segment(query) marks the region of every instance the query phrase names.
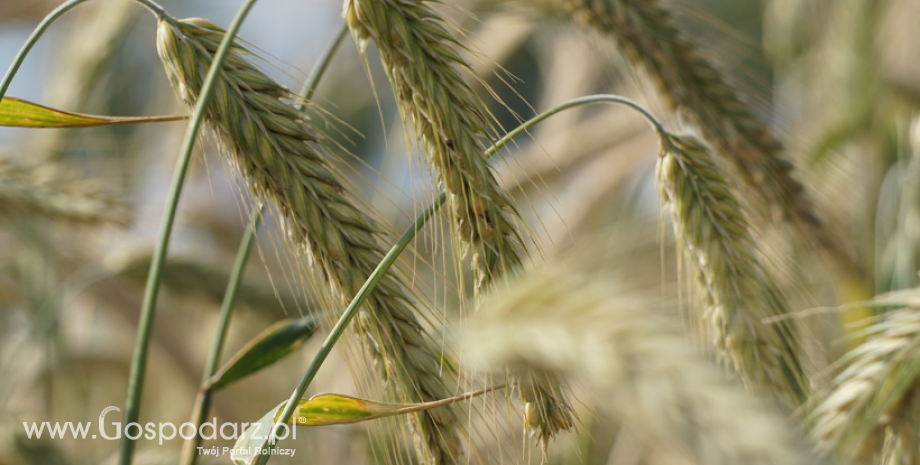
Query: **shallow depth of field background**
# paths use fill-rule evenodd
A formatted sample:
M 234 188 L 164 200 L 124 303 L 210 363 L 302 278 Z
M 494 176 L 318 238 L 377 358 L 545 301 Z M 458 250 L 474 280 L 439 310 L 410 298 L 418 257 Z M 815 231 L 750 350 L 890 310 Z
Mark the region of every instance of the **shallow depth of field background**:
M 865 297 L 889 290 L 916 286 L 920 239 L 920 134 L 911 135 L 911 121 L 920 114 L 920 0 L 681 0 L 674 9 L 695 42 L 713 56 L 785 142 L 825 219 L 876 277 L 870 289 L 854 290 L 819 261 L 792 254 L 773 230 L 759 230 L 766 252 L 797 310 L 838 305 L 851 290 Z M 118 441 L 25 439 L 22 421 L 94 422 L 105 406 L 122 406 L 145 275 L 185 122 L 72 130 L 25 130 L 0 128 L 0 156 L 24 160 L 51 159 L 98 181 L 128 205 L 128 228 L 79 227 L 31 217 L 0 218 L 0 464 L 104 464 L 117 449 Z M 527 222 L 535 259 L 587 242 L 632 271 L 635 283 L 676 302 L 689 280 L 679 276 L 669 227 L 659 213 L 653 175 L 657 147 L 654 136 L 635 114 L 615 107 L 593 106 L 559 115 L 507 151 L 499 170 Z M 187 422 L 230 267 L 245 224 L 243 193 L 216 155 L 216 146 L 206 142 L 196 154 L 182 199 L 159 306 L 141 414 L 142 422 Z M 481 53 L 469 59 L 506 103 L 490 105 L 504 129 L 565 100 L 592 93 L 616 93 L 637 99 L 676 130 L 683 123 L 669 112 L 646 77 L 634 71 L 607 41 L 489 0 L 460 0 L 441 10 L 468 32 L 468 43 Z M 153 19 L 129 0 L 97 0 L 77 8 L 41 40 L 10 88 L 9 95 L 72 111 L 110 115 L 181 114 L 156 54 Z M 347 38 L 317 94 L 316 102 L 336 118 L 327 127 L 344 149 L 342 168 L 393 232 L 402 231 L 434 195 L 428 175 L 421 173 L 373 49 L 365 63 Z M 239 34 L 271 59 L 262 68 L 295 90 L 341 23 L 339 1 L 261 0 Z M 294 272 L 277 225 L 269 221 L 263 228 L 225 351 L 226 357 L 275 320 L 310 312 L 316 301 Z M 216 395 L 212 416 L 226 422 L 252 422 L 289 395 L 322 338 L 317 337 L 285 361 Z M 433 312 L 459 321 L 457 281 L 443 227 L 429 228 L 402 265 Z M 275 463 L 383 463 L 387 459 L 371 455 L 367 425 L 298 430 L 298 458 L 275 458 Z M 548 463 L 606 464 L 616 431 L 588 405 L 577 402 L 583 433 L 562 435 L 549 452 Z M 43 0 L 1 0 L 0 5 L 0 64 L 6 66 L 39 20 L 59 2 Z M 540 453 L 514 425 L 477 439 L 478 448 L 499 450 L 506 463 L 541 463 Z M 220 0 L 165 0 L 161 2 L 174 17 L 205 17 L 225 27 L 241 2 Z M 347 364 L 336 352 L 309 392 L 355 393 Z M 806 320 L 815 335 L 840 352 L 847 350 L 842 317 L 817 312 Z M 141 439 L 136 464 L 172 464 L 183 441 L 174 439 L 161 446 Z M 813 360 L 835 359 L 839 354 L 816 353 Z M 499 408 L 495 422 L 506 423 L 508 412 Z M 453 330 L 437 328 L 449 340 Z

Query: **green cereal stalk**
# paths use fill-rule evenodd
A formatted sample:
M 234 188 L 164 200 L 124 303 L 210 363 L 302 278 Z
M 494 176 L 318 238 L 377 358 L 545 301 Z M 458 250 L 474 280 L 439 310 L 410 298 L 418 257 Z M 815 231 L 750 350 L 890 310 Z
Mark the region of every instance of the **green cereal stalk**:
M 190 160 L 209 104 L 215 89 L 222 66 L 227 59 L 235 36 L 256 0 L 247 0 L 239 10 L 225 36 L 220 40 L 213 58 L 213 67 L 210 61 L 202 72 L 204 75 L 199 94 L 201 98 L 194 107 L 171 184 L 154 254 L 151 264 L 144 296 L 129 378 L 127 398 L 123 423 L 126 431 L 128 425 L 138 421 L 149 346 L 162 274 L 180 197 Z M 128 465 L 132 464 L 135 442 L 125 435 L 121 442 L 119 465 Z M 157 6 L 153 10 L 161 23 L 175 21 Z

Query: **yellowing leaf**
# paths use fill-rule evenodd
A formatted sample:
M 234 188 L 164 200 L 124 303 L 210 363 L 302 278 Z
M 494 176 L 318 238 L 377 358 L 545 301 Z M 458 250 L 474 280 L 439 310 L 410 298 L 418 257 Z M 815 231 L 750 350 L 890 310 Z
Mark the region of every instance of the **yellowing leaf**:
M 80 114 L 62 111 L 16 98 L 7 97 L 0 100 L 0 126 L 31 128 L 70 128 L 87 127 L 118 124 L 132 124 L 175 121 L 187 119 L 187 116 L 124 117 L 112 117 Z
M 291 419 L 299 426 L 316 426 L 333 425 L 354 423 L 379 418 L 427 410 L 451 404 L 459 401 L 473 398 L 502 387 L 501 386 L 475 391 L 458 396 L 431 402 L 411 404 L 391 403 L 380 402 L 335 394 L 320 394 L 299 402 Z
M 354 423 L 370 419 L 394 415 L 412 408 L 412 404 L 399 404 L 381 403 L 347 396 L 332 394 L 323 394 L 312 397 L 308 400 L 301 400 L 293 416 L 293 420 L 300 426 L 315 426 Z
M 289 424 L 294 423 L 299 426 L 323 426 L 355 423 L 385 417 L 427 410 L 473 398 L 504 387 L 496 386 L 437 401 L 413 404 L 385 403 L 336 394 L 319 394 L 309 399 L 299 401 Z M 237 441 L 231 453 L 231 460 L 238 465 L 251 465 L 268 444 L 269 433 L 278 420 L 286 403 L 282 402 L 249 427 Z M 281 436 L 285 436 L 284 427 L 279 427 Z

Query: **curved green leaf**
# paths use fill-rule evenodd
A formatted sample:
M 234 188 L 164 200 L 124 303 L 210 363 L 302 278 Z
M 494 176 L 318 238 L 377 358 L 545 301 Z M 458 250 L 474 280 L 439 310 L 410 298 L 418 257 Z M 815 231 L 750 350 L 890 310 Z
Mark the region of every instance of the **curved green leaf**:
M 31 128 L 71 128 L 88 127 L 118 124 L 132 124 L 177 121 L 187 119 L 187 116 L 121 117 L 114 117 L 89 115 L 62 111 L 16 98 L 6 97 L 0 100 L 0 126 Z
M 268 366 L 282 359 L 297 349 L 315 332 L 317 325 L 314 317 L 303 317 L 305 318 L 283 320 L 269 327 L 246 345 L 225 364 L 211 379 L 206 390 L 215 391 Z

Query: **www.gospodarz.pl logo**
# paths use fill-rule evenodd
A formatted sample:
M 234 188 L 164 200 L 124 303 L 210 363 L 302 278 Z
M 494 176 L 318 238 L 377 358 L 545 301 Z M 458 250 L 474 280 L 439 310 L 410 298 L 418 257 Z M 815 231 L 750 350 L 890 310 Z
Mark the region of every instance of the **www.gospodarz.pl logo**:
M 112 411 L 121 412 L 117 406 L 109 406 L 100 413 L 97 434 L 91 433 L 93 422 L 31 422 L 22 422 L 28 438 L 41 438 L 46 432 L 52 439 L 70 437 L 77 439 L 95 439 L 118 440 L 123 436 L 134 441 L 142 437 L 148 440 L 158 439 L 159 444 L 177 437 L 187 440 L 193 439 L 196 435 L 206 440 L 214 440 L 219 437 L 226 440 L 238 440 L 245 432 L 250 439 L 268 439 L 270 431 L 268 427 L 263 428 L 267 431 L 257 431 L 263 427 L 258 423 L 223 423 L 218 425 L 216 417 L 197 426 L 189 421 L 178 426 L 171 422 L 157 423 L 150 422 L 143 424 L 133 422 L 126 425 L 116 421 L 105 424 L 105 416 Z M 286 424 L 276 424 L 275 438 L 282 440 L 290 437 L 296 440 L 296 429 Z

